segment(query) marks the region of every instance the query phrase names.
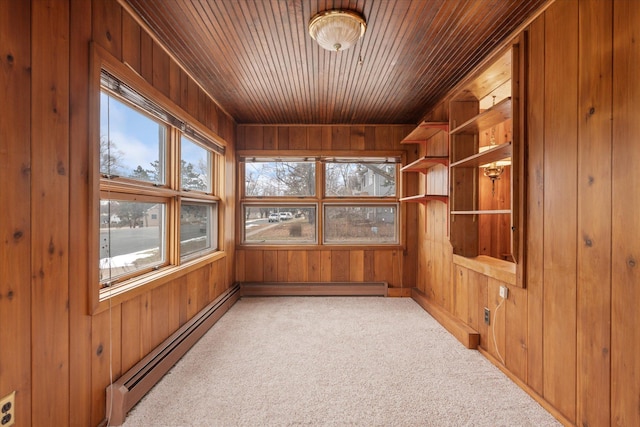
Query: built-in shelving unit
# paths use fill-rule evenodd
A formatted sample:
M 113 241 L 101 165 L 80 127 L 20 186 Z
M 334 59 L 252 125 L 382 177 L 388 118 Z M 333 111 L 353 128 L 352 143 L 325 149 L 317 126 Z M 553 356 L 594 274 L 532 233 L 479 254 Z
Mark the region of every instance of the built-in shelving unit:
M 426 143 L 441 132 L 448 138 L 449 123 L 438 121 L 423 121 L 406 137 L 400 142 L 404 144 L 428 144 Z M 447 151 L 446 155 L 438 156 L 431 156 L 425 155 L 401 168 L 401 172 L 417 172 L 427 175 L 433 168 L 440 167 L 447 168 L 449 165 L 449 157 Z M 426 204 L 431 201 L 437 201 L 448 204 L 448 195 L 444 194 L 418 194 L 411 196 L 400 198 L 401 202 Z
M 454 254 L 469 258 L 484 255 L 500 259 L 517 260 L 517 224 L 518 188 L 514 183 L 518 176 L 517 161 L 519 138 L 519 101 L 522 97 L 521 93 L 519 64 L 521 60 L 520 43 L 516 40 L 512 46 L 501 53 L 483 70 L 478 71 L 474 76 L 462 85 L 457 93 L 452 96 L 449 106 L 450 121 L 449 142 L 449 176 L 450 237 Z M 491 169 L 485 170 L 487 166 L 502 170 L 502 174 L 489 179 Z

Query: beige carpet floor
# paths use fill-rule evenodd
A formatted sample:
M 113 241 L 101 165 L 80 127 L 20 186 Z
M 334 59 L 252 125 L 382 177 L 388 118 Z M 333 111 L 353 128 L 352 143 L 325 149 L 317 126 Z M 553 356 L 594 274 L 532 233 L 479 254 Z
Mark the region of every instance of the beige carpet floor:
M 129 414 L 125 426 L 437 426 L 560 426 L 553 417 L 479 353 L 465 348 L 411 299 L 363 297 L 287 297 L 283 298 L 245 298 L 239 301 L 174 367 Z

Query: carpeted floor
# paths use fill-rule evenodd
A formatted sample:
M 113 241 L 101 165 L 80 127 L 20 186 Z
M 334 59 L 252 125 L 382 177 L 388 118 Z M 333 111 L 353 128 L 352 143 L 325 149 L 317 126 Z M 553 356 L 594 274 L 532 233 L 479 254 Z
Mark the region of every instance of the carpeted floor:
M 365 426 L 560 426 L 558 422 L 536 402 L 475 350 L 467 350 L 411 299 L 363 297 L 294 297 L 290 298 L 243 298 L 230 310 L 128 415 L 125 426 Z

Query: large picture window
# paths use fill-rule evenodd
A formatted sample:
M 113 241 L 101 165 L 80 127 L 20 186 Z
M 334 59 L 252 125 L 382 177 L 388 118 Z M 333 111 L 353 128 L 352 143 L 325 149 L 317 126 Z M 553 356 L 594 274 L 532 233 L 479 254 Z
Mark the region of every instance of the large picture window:
M 400 243 L 399 232 L 398 202 L 396 191 L 399 158 L 393 157 L 351 158 L 327 157 L 310 159 L 290 157 L 277 159 L 257 158 L 245 158 L 242 164 L 244 182 L 242 200 L 242 243 L 249 245 L 293 245 L 306 244 L 349 245 L 396 245 Z
M 98 272 L 100 288 L 106 290 L 130 283 L 133 278 L 136 284 L 144 283 L 140 278 L 154 279 L 153 272 L 167 268 L 176 268 L 183 263 L 216 251 L 218 247 L 218 202 L 216 172 L 219 156 L 224 149 L 193 128 L 187 123 L 103 69 L 101 76 L 98 162 L 100 184 L 98 246 Z

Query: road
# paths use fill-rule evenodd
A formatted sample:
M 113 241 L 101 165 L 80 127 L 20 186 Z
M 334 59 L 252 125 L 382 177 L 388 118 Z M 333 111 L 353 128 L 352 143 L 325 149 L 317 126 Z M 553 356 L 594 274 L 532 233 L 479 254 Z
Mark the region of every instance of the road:
M 112 257 L 157 248 L 158 244 L 161 239 L 159 226 L 153 227 L 131 228 L 111 228 L 109 237 L 109 230 L 105 229 L 101 229 L 100 234 L 100 258 Z M 182 238 L 185 240 L 202 236 L 199 224 L 182 225 Z M 107 250 L 110 246 L 110 251 Z

